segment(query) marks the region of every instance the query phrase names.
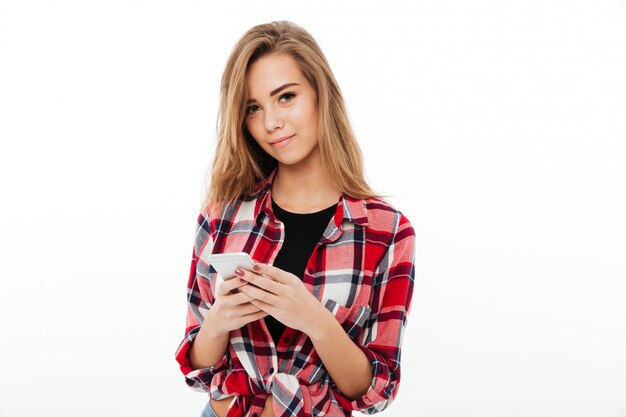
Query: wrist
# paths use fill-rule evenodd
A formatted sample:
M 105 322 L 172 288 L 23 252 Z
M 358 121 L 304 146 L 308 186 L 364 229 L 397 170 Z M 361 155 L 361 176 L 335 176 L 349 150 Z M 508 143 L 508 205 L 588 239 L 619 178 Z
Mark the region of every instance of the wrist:
M 322 305 L 320 303 L 320 310 L 314 315 L 315 319 L 312 321 L 310 329 L 307 334 L 312 342 L 316 342 L 321 341 L 325 337 L 329 336 L 331 333 L 332 326 L 339 326 L 339 324 L 332 313 Z
M 229 330 L 222 329 L 218 326 L 219 321 L 216 316 L 217 310 L 215 305 L 213 308 L 209 309 L 204 319 L 202 326 L 202 330 L 205 334 L 213 339 L 223 337 L 229 333 Z

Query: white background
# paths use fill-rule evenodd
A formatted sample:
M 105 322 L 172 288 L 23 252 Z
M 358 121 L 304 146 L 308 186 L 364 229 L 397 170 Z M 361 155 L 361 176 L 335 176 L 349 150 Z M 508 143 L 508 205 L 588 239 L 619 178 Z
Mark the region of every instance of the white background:
M 105 1 L 0 1 L 0 260 L 1 292 L 0 416 L 198 416 L 207 398 L 187 388 L 173 356 L 184 333 L 185 294 L 203 179 L 214 148 L 219 80 L 229 51 L 248 27 L 284 18 L 304 26 L 320 43 L 342 88 L 366 161 L 368 179 L 411 219 L 417 234 L 416 283 L 403 352 L 402 384 L 396 401 L 381 415 L 443 417 L 626 416 L 626 183 L 626 1 L 421 1 L 407 2 L 317 1 L 304 5 L 290 1 L 229 2 L 109 0 Z

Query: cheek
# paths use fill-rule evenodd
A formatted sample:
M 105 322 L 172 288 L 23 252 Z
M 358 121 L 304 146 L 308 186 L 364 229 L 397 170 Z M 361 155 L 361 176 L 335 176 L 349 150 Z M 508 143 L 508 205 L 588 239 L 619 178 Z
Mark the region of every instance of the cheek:
M 256 119 L 246 120 L 245 124 L 248 131 L 254 140 L 264 151 L 269 153 L 271 150 L 271 146 L 266 143 L 262 140 L 264 133 L 264 128 L 257 118 Z
M 258 142 L 259 132 L 259 124 L 257 120 L 253 119 L 247 119 L 245 123 L 247 129 L 254 139 L 254 140 Z
M 246 117 L 245 121 L 245 125 L 248 131 L 252 134 L 254 129 L 254 123 L 253 123 L 248 119 Z
M 297 119 L 301 125 L 309 127 L 311 130 L 317 126 L 317 112 L 315 106 L 311 103 L 307 103 L 297 109 L 296 114 Z

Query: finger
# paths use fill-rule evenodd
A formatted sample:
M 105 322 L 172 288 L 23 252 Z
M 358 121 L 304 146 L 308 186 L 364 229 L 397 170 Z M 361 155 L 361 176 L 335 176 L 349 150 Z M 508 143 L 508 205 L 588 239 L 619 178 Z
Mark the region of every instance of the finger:
M 257 312 L 243 316 L 240 320 L 240 326 L 238 327 L 241 327 L 251 322 L 253 322 L 262 318 L 266 317 L 268 314 L 267 312 L 261 310 Z
M 244 304 L 250 302 L 254 298 L 249 295 L 241 291 L 235 294 L 230 294 L 226 296 L 225 304 L 234 305 L 232 306 Z
M 256 299 L 257 300 L 252 300 L 250 303 L 254 305 L 256 307 L 269 314 L 275 315 L 278 311 L 278 309 L 274 306 L 263 301 Z
M 296 276 L 272 265 L 267 264 L 263 263 L 255 263 L 252 270 L 258 274 L 266 275 L 283 284 L 288 284 Z
M 276 295 L 280 295 L 282 292 L 284 285 L 270 278 L 272 277 L 263 276 L 257 273 L 248 271 L 243 271 L 243 275 L 240 276 L 240 278 L 256 286 Z
M 255 313 L 259 311 L 264 311 L 250 302 L 237 306 L 237 314 L 241 316 L 244 316 L 250 314 Z
M 250 284 L 240 286 L 240 291 L 244 293 L 257 300 L 260 300 L 273 305 L 278 301 L 278 297 L 275 295 L 262 289 Z
M 242 285 L 246 284 L 247 282 L 236 277 L 234 278 L 226 279 L 219 285 L 218 290 L 218 294 L 223 295 L 228 295 L 232 290 L 236 289 Z

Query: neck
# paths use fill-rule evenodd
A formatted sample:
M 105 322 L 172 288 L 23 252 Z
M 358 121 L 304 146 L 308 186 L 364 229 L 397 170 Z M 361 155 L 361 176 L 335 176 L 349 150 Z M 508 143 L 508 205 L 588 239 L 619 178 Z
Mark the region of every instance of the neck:
M 321 163 L 307 163 L 306 166 L 294 165 L 287 165 L 279 164 L 277 171 L 272 184 L 272 197 L 277 204 L 282 208 L 288 211 L 296 213 L 309 213 L 319 211 L 333 205 L 338 202 L 341 196 L 341 192 L 335 188 L 327 174 L 323 169 Z

